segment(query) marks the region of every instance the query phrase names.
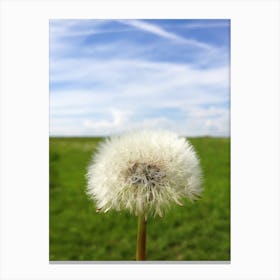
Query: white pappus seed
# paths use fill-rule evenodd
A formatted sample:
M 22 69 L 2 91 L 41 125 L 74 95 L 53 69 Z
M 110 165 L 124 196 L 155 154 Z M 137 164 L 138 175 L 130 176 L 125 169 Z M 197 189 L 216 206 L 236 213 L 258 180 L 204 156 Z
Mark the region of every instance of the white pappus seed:
M 187 197 L 192 200 L 199 198 L 202 191 L 201 182 L 202 175 L 199 163 L 199 159 L 190 143 L 184 138 L 179 136 L 175 133 L 163 130 L 157 131 L 143 130 L 109 138 L 100 145 L 94 156 L 92 161 L 88 167 L 87 178 L 87 194 L 95 201 L 98 212 L 106 212 L 112 209 L 119 211 L 125 209 L 136 215 L 141 214 L 147 215 L 162 216 L 172 202 L 182 205 L 180 198 Z

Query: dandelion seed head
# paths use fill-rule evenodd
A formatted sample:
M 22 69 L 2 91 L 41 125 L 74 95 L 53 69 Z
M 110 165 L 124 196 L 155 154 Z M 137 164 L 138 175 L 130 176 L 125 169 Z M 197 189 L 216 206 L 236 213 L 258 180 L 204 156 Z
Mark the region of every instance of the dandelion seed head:
M 111 208 L 119 211 L 126 209 L 135 215 L 144 214 L 145 216 L 152 215 L 157 215 L 162 216 L 173 202 L 182 205 L 181 200 L 184 196 L 192 200 L 199 198 L 202 191 L 201 184 L 201 170 L 199 164 L 199 160 L 191 144 L 185 139 L 172 132 L 166 131 L 146 131 L 131 132 L 120 136 L 115 136 L 107 139 L 100 145 L 91 162 L 88 168 L 87 177 L 87 193 L 96 202 L 96 206 L 99 212 L 108 212 Z

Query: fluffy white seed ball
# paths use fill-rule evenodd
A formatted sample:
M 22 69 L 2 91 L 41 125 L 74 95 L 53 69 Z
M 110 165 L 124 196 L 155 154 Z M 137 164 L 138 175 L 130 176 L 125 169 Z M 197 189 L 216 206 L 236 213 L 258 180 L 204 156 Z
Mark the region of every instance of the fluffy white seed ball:
M 105 140 L 98 148 L 91 163 L 88 168 L 87 179 L 88 183 L 87 188 L 87 193 L 92 199 L 96 201 L 96 206 L 99 211 L 106 212 L 111 209 L 120 210 L 126 209 L 136 215 L 143 214 L 146 216 L 150 214 L 162 216 L 165 211 L 172 202 L 181 205 L 180 198 L 187 197 L 192 200 L 199 198 L 201 191 L 201 171 L 198 158 L 191 144 L 184 138 L 180 137 L 174 133 L 167 131 L 153 131 L 145 130 L 112 137 Z

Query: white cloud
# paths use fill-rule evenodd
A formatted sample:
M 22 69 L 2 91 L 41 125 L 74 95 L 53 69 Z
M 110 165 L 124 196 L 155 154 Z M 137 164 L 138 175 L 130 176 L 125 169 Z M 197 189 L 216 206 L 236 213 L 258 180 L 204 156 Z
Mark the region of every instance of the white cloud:
M 165 63 L 122 60 L 109 61 L 81 60 L 77 61 L 72 59 L 55 64 L 53 81 L 59 81 L 75 83 L 89 83 L 89 88 L 82 90 L 58 90 L 53 92 L 51 98 L 51 113 L 54 118 L 51 127 L 51 133 L 55 135 L 59 130 L 56 123 L 57 118 L 65 116 L 69 118 L 82 117 L 79 125 L 86 134 L 108 134 L 126 129 L 130 129 L 138 127 L 159 127 L 172 129 L 182 133 L 191 134 L 198 126 L 202 129 L 195 132 L 199 134 L 217 128 L 205 124 L 205 119 L 215 116 L 228 115 L 228 109 L 217 109 L 213 108 L 203 109 L 201 105 L 212 103 L 218 104 L 228 102 L 228 71 L 226 67 L 210 69 L 196 69 L 190 66 Z M 186 120 L 183 125 L 171 120 L 164 116 L 151 118 L 146 118 L 146 113 L 165 107 L 171 107 L 179 112 L 183 112 L 186 116 Z M 80 133 L 80 130 L 64 129 L 60 133 Z M 99 85 L 90 90 L 90 83 Z M 135 115 L 141 115 L 142 119 L 135 119 Z M 98 118 L 98 114 L 102 114 L 102 118 Z M 134 122 L 128 119 L 134 117 Z M 77 71 L 69 71 L 74 68 Z
M 199 118 L 192 116 L 181 119 L 179 123 L 174 120 L 166 118 L 168 117 L 143 118 L 133 121 L 128 118 L 117 120 L 106 120 L 82 119 L 75 125 L 74 118 L 66 119 L 62 119 L 58 122 L 55 121 L 51 126 L 51 135 L 72 136 L 79 136 L 83 135 L 87 136 L 98 135 L 110 135 L 136 129 L 148 128 L 155 129 L 166 129 L 171 130 L 185 136 L 203 136 L 207 135 L 216 136 L 229 136 L 229 113 L 212 119 L 204 118 Z
M 120 20 L 122 23 L 139 29 L 156 35 L 160 37 L 168 39 L 176 42 L 181 43 L 187 44 L 193 47 L 196 47 L 208 50 L 214 49 L 211 45 L 197 41 L 198 40 L 188 39 L 180 36 L 171 32 L 167 31 L 161 27 L 158 26 L 154 24 L 149 23 L 142 20 Z
M 123 111 L 115 109 L 110 109 L 109 111 L 110 117 L 109 121 L 105 119 L 97 120 L 93 119 L 95 118 L 89 119 L 84 119 L 83 124 L 84 126 L 89 132 L 92 131 L 92 133 L 101 133 L 101 135 L 105 131 L 108 133 L 119 130 L 128 125 L 128 118 L 131 114 L 131 112 L 129 111 Z
M 224 20 L 220 22 L 213 22 L 207 21 L 206 23 L 204 22 L 195 22 L 184 24 L 178 25 L 177 28 L 192 29 L 206 29 L 219 28 L 223 28 L 228 27 L 230 26 L 229 22 L 230 21 L 226 22 Z
M 153 93 L 157 87 L 159 91 L 170 87 L 191 85 L 192 87 L 197 86 L 207 86 L 224 87 L 228 86 L 229 78 L 229 71 L 228 67 L 224 67 L 201 69 L 197 69 L 191 65 L 184 64 L 184 65 L 166 62 L 150 62 L 138 60 L 119 59 L 107 60 L 99 60 L 88 58 L 84 59 L 65 59 L 61 62 L 55 62 L 51 64 L 51 76 L 52 82 L 64 82 L 92 84 L 100 85 L 107 87 L 111 85 L 125 87 L 127 82 L 132 86 L 137 84 L 137 91 L 153 86 Z

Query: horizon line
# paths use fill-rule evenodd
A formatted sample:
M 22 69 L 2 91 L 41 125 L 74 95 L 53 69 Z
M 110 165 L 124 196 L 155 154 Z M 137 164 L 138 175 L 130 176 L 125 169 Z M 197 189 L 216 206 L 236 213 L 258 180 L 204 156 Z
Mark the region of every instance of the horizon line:
M 114 136 L 115 134 L 113 135 L 49 135 L 49 138 L 104 138 Z M 183 135 L 178 135 L 182 137 L 195 138 L 230 138 L 230 135 L 189 135 L 191 136 Z

